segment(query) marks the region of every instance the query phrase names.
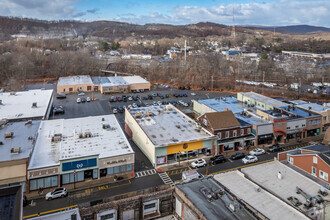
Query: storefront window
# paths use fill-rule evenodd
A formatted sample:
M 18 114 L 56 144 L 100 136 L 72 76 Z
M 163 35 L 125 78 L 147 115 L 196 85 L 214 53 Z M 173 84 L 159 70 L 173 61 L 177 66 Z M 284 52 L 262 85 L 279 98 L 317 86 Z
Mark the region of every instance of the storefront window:
M 47 188 L 56 187 L 58 184 L 58 176 L 50 176 L 52 177 L 47 177 L 43 178 L 35 179 L 30 180 L 30 190 L 37 190 L 41 188 Z

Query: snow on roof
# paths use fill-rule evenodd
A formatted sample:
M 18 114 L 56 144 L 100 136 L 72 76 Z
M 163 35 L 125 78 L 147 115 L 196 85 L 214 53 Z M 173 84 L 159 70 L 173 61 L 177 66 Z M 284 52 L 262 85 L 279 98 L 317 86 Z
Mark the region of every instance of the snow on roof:
M 252 124 L 257 125 L 270 124 L 272 123 L 263 119 L 259 116 L 256 115 L 252 113 L 242 114 L 244 113 L 238 113 L 234 115 L 236 116 L 235 117 L 244 121 L 248 123 L 254 125 Z
M 53 94 L 53 90 L 30 90 L 28 91 L 23 91 L 12 93 L 0 93 L 0 100 L 2 100 L 2 104 L 0 104 L 0 120 L 5 118 L 9 120 L 17 119 L 36 118 L 43 118 L 46 114 Z M 38 103 L 36 107 L 31 107 L 34 102 Z
M 264 163 L 262 164 L 244 168 L 241 169 L 241 172 L 245 174 L 254 182 L 267 190 L 278 197 L 279 197 L 286 201 L 288 197 L 293 196 L 297 197 L 301 201 L 306 201 L 305 197 L 300 194 L 296 194 L 296 187 L 300 188 L 308 194 L 312 196 L 318 195 L 318 192 L 322 186 L 310 179 L 297 172 L 285 165 L 277 161 L 272 162 Z M 324 200 L 330 200 L 330 195 L 324 196 Z M 279 180 L 278 176 L 279 171 L 282 175 L 282 178 Z M 330 190 L 326 190 L 329 194 Z
M 239 93 L 246 97 L 248 97 L 255 100 L 269 105 L 278 108 L 287 106 L 289 105 L 285 103 L 269 97 L 253 92 L 243 92 Z
M 311 111 L 319 113 L 328 112 L 326 111 L 330 110 L 330 103 L 325 103 L 324 105 L 320 105 L 315 103 L 306 103 L 302 104 L 296 105 L 300 108 L 307 110 L 309 110 L 309 107 L 311 107 L 310 111 Z
M 28 158 L 32 150 L 34 145 L 34 141 L 41 121 L 37 120 L 26 124 L 26 121 L 16 122 L 9 122 L 5 125 L 0 127 L 0 141 L 3 143 L 0 146 L 0 161 L 8 161 L 21 159 Z M 20 147 L 20 153 L 11 153 L 10 149 Z M 5 138 L 5 134 L 13 131 L 13 138 Z
M 184 114 L 172 105 L 165 106 L 152 106 L 148 107 L 134 108 L 129 111 L 146 134 L 155 146 L 161 146 L 186 142 L 191 141 L 196 141 L 212 137 L 212 134 L 206 130 L 202 128 L 198 127 L 197 123 Z M 139 114 L 139 118 L 135 117 L 135 114 Z M 148 116 L 148 112 L 153 114 L 150 116 Z
M 241 172 L 237 171 L 233 171 L 215 175 L 213 178 L 222 184 L 233 194 L 240 200 L 242 200 L 254 208 L 263 215 L 269 219 L 282 219 L 285 215 L 285 219 L 297 220 L 304 219 L 310 219 L 303 214 L 273 195 L 246 178 L 244 176 Z M 257 187 L 259 189 L 257 192 Z M 277 173 L 276 176 L 277 179 Z
M 73 85 L 94 84 L 93 83 L 91 77 L 88 75 L 76 75 L 78 76 L 74 76 L 60 77 L 57 84 L 58 86 Z
M 123 77 L 118 76 L 116 77 L 107 77 L 108 81 L 108 83 L 106 83 L 102 84 L 103 87 L 108 86 L 119 86 L 128 85 L 128 82 L 123 79 Z
M 244 109 L 242 104 L 237 102 L 237 99 L 233 97 L 218 97 L 220 98 L 202 99 L 196 101 L 207 106 L 215 110 L 216 111 L 226 111 L 226 108 L 231 111 L 235 114 L 236 113 L 242 112 Z
M 121 77 L 129 84 L 134 84 L 145 83 L 149 83 L 148 81 L 143 78 L 139 76 L 123 76 L 125 77 Z
M 39 132 L 34 151 L 30 161 L 29 170 L 50 166 L 59 165 L 61 160 L 73 159 L 75 158 L 95 155 L 99 155 L 99 158 L 105 158 L 134 153 L 115 116 L 113 115 L 104 115 L 102 116 L 94 116 L 81 118 L 65 119 L 42 121 Z M 62 136 L 60 141 L 56 142 L 52 142 L 52 138 L 56 134 L 61 134 Z

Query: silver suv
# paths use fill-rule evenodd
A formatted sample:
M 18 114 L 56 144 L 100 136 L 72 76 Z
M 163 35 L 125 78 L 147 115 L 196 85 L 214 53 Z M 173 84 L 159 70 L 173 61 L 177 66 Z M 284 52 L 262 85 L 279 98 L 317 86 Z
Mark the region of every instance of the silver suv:
M 46 194 L 46 200 L 51 200 L 53 199 L 67 196 L 68 194 L 67 190 L 64 188 L 58 188 Z

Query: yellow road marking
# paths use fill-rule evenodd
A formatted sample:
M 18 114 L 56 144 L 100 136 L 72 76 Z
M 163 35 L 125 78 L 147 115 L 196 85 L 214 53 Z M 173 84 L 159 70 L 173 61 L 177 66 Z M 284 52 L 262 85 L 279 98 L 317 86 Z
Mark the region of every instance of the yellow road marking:
M 41 211 L 40 216 L 43 215 L 56 212 L 64 210 L 73 208 L 77 207 L 77 205 L 74 205 L 66 207 L 53 210 L 42 212 Z M 22 218 L 25 219 L 35 217 L 39 215 L 37 214 L 31 214 L 33 215 L 25 216 Z
M 272 159 L 268 160 L 255 163 L 253 163 L 245 165 L 238 167 L 233 168 L 221 171 L 213 172 L 215 173 L 211 173 L 208 175 L 213 175 L 225 172 L 236 170 L 242 168 L 251 166 L 264 163 L 273 161 L 275 159 Z

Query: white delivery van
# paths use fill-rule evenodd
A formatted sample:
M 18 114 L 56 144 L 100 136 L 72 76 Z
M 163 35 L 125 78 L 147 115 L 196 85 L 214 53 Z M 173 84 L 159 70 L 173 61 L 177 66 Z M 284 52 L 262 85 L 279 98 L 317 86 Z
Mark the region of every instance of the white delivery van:
M 189 181 L 195 179 L 203 178 L 204 176 L 196 171 L 197 170 L 190 170 L 182 172 L 182 180 L 187 181 Z

